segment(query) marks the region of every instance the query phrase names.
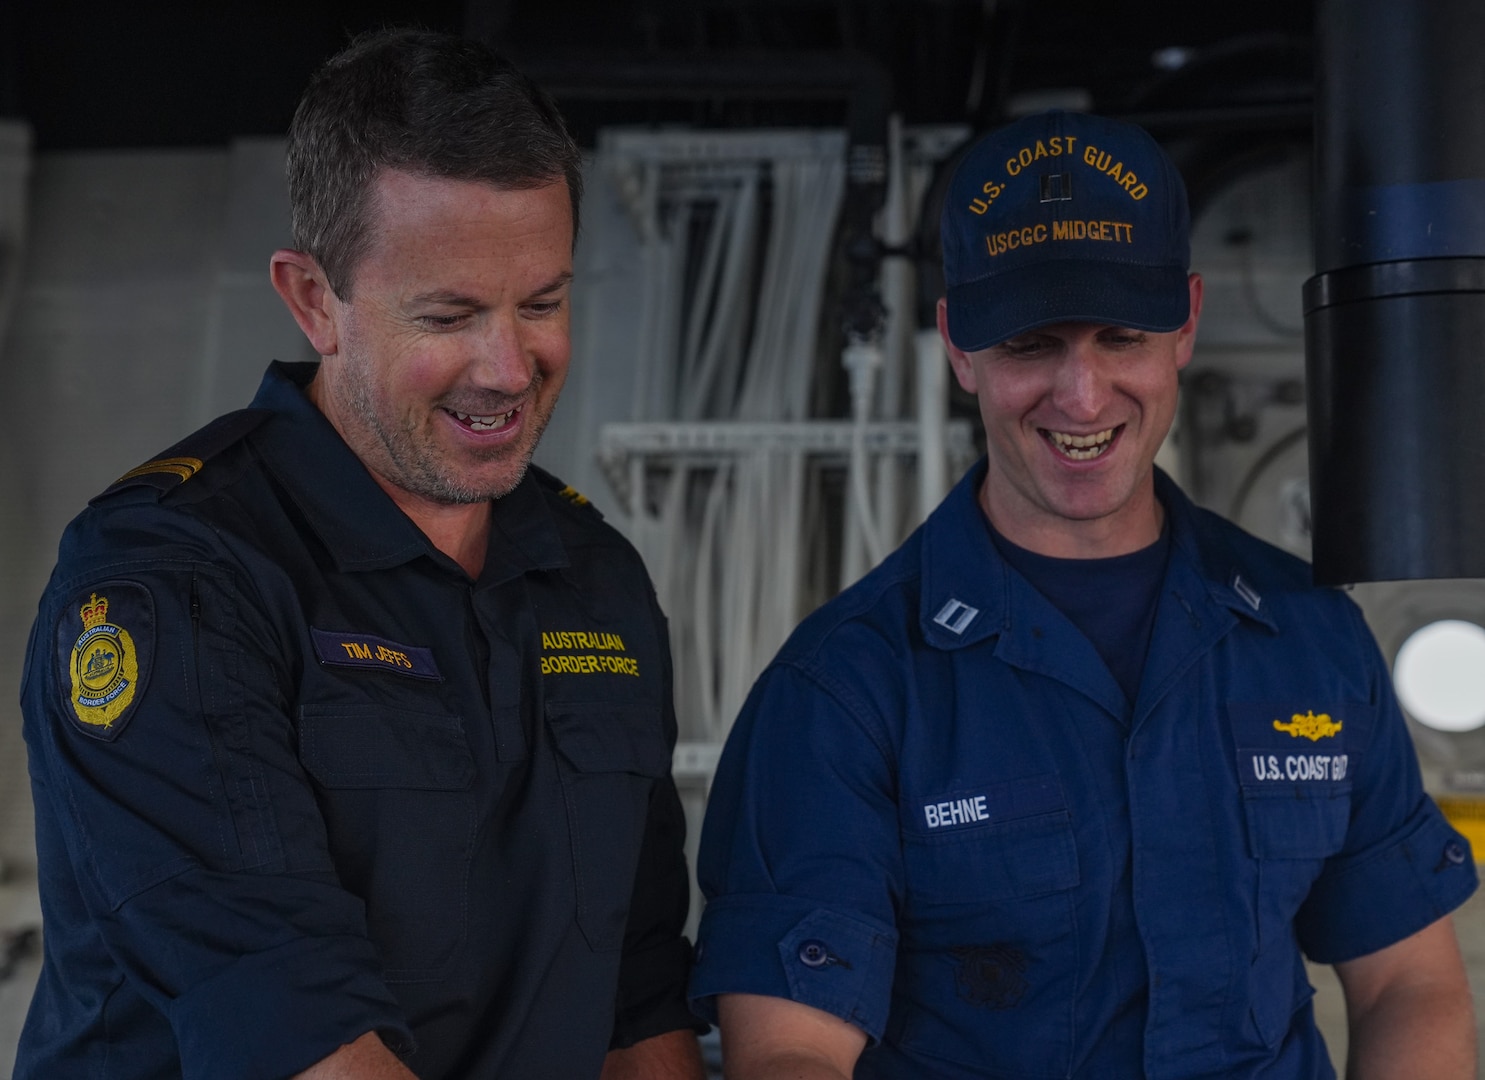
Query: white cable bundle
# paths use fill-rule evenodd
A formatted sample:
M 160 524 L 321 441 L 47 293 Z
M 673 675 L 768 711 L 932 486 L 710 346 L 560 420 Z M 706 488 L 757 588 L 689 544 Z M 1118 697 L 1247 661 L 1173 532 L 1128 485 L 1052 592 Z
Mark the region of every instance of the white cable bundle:
M 807 417 L 826 267 L 844 190 L 846 166 L 842 158 L 785 159 L 773 161 L 773 217 L 744 385 L 734 414 L 738 419 L 761 420 L 778 419 L 801 420 Z
M 886 316 L 880 342 L 849 344 L 841 358 L 852 380 L 853 418 L 859 433 L 873 420 L 903 418 L 912 407 L 923 428 L 915 472 L 901 456 L 885 454 L 867 458 L 859 435 L 853 446 L 847 489 L 848 506 L 841 535 L 841 587 L 855 581 L 890 552 L 948 491 L 943 479 L 945 452 L 943 437 L 947 410 L 946 357 L 917 331 L 917 282 L 913 267 L 905 258 L 889 257 L 882 262 L 880 285 Z M 898 116 L 888 118 L 888 185 L 884 207 L 878 217 L 878 232 L 885 246 L 899 250 L 909 242 L 915 225 L 915 212 L 933 178 L 934 168 L 968 133 L 954 128 L 905 131 Z M 910 484 L 918 487 L 918 499 L 905 498 L 903 489 Z
M 633 387 L 634 420 L 803 420 L 807 418 L 825 274 L 845 184 L 844 137 L 840 132 L 647 133 L 609 132 L 599 147 L 627 202 L 642 248 L 641 360 Z M 803 451 L 760 448 L 741 454 L 667 455 L 668 472 L 657 473 L 637 454 L 628 480 L 633 538 L 651 568 L 662 603 L 671 616 L 678 711 L 686 738 L 721 741 L 754 678 L 804 612 L 807 465 Z M 760 228 L 765 212 L 770 215 L 766 238 Z
M 678 419 L 690 420 L 727 415 L 727 403 L 739 378 L 751 282 L 756 261 L 759 179 L 756 169 L 740 175 L 738 185 L 720 198 L 716 227 L 709 233 L 696 288 L 682 360 Z

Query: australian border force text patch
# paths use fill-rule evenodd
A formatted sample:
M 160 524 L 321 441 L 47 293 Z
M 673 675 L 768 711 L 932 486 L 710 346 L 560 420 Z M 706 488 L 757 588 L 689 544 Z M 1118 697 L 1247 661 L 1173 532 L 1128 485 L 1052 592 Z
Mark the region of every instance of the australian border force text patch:
M 109 581 L 75 594 L 60 615 L 56 633 L 56 651 L 61 667 L 67 672 L 65 712 L 75 728 L 93 738 L 109 742 L 117 738 L 131 717 L 148 680 L 154 648 L 155 615 L 152 595 L 145 587 L 135 582 Z
M 378 636 L 355 632 L 327 631 L 312 627 L 310 631 L 316 653 L 321 663 L 327 666 L 377 670 L 422 680 L 443 681 L 430 649 L 398 643 Z

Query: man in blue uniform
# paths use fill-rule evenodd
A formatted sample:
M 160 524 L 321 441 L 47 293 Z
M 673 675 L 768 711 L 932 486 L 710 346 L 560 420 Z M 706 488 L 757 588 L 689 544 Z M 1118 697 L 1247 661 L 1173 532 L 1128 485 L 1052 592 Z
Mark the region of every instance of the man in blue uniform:
M 989 451 L 921 528 L 867 578 L 808 618 L 757 683 L 722 756 L 704 828 L 699 874 L 707 898 L 690 991 L 701 1009 L 719 1013 L 730 1077 L 984 1077 L 1317 1078 L 1334 1076 L 1314 1019 L 1302 954 L 1337 967 L 1348 1003 L 1352 1076 L 1474 1077 L 1474 1032 L 1468 987 L 1448 914 L 1477 884 L 1468 846 L 1426 796 L 1385 666 L 1356 608 L 1341 593 L 1311 588 L 1308 567 L 1194 506 L 1152 463 L 1176 409 L 1177 373 L 1191 358 L 1203 285 L 1189 270 L 1188 211 L 1178 172 L 1147 133 L 1126 124 L 1059 112 L 1024 119 L 974 146 L 953 178 L 942 220 L 947 295 L 938 312 L 956 378 L 979 399 Z
M 548 98 L 483 46 L 437 35 L 391 31 L 360 40 L 324 68 L 306 92 L 290 135 L 289 172 L 297 247 L 272 256 L 272 280 L 322 361 L 271 367 L 251 407 L 221 419 L 117 481 L 69 527 L 31 638 L 23 700 L 35 796 L 46 963 L 22 1037 L 16 1077 L 407 1078 L 701 1077 L 686 989 L 684 822 L 668 768 L 675 732 L 666 626 L 638 556 L 579 495 L 527 464 L 563 382 L 569 355 L 567 306 L 579 192 L 579 155 Z

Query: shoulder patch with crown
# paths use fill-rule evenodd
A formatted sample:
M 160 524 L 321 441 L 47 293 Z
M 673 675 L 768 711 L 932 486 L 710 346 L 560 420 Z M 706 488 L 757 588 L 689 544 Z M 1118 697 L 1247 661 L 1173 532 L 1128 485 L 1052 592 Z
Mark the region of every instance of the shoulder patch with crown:
M 155 618 L 153 599 L 147 588 L 138 583 L 114 579 L 77 591 L 61 612 L 55 634 L 59 667 L 67 673 L 61 684 L 67 698 L 63 708 L 74 729 L 103 742 L 117 739 L 134 713 L 150 674 L 154 650 Z

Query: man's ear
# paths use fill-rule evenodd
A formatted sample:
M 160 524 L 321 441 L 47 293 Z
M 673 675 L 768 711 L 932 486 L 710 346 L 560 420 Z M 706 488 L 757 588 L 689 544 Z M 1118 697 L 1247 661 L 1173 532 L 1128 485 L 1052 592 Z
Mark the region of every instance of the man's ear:
M 1204 284 L 1200 274 L 1193 272 L 1188 275 L 1188 284 L 1190 299 L 1190 309 L 1188 319 L 1178 332 L 1177 349 L 1177 366 L 1180 370 L 1189 364 L 1193 354 L 1199 320 L 1203 304 Z
M 270 261 L 270 281 L 317 353 L 323 357 L 335 355 L 338 350 L 338 326 L 337 311 L 338 299 L 330 288 L 323 270 L 315 259 L 306 253 L 290 249 L 280 249 L 273 254 Z
M 939 331 L 948 355 L 950 364 L 958 383 L 967 393 L 977 394 L 977 385 L 973 362 L 966 353 L 955 346 L 949 335 L 947 321 L 947 298 L 939 298 L 937 306 L 937 322 Z

